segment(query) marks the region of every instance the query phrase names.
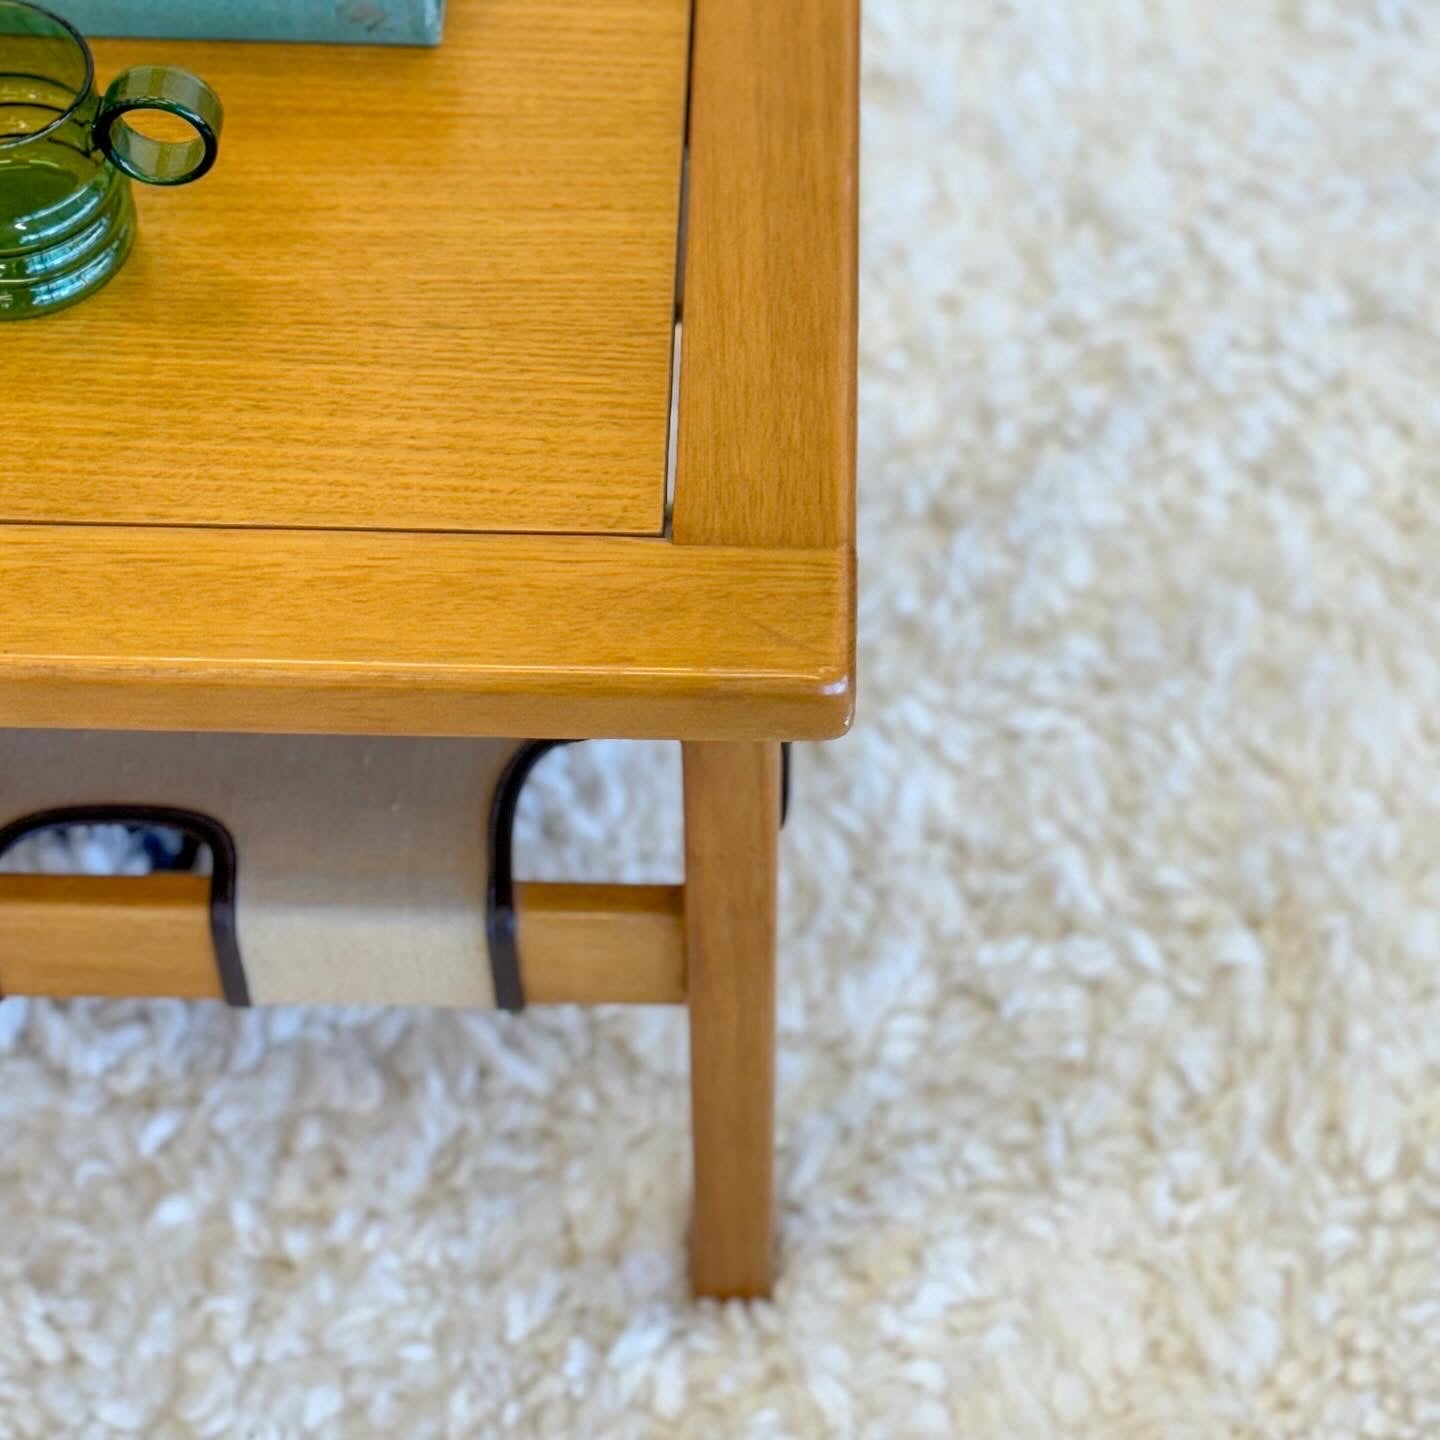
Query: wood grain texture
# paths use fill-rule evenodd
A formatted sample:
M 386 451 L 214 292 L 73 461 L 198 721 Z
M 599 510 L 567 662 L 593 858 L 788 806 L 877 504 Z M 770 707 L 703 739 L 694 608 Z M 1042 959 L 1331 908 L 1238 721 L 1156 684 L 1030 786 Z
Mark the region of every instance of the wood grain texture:
M 190 999 L 223 999 L 210 929 L 208 877 L 161 874 L 140 879 L 123 877 L 0 874 L 0 995 L 92 996 L 167 997 Z
M 526 999 L 528 1004 L 583 1003 L 683 1004 L 686 996 L 686 966 L 683 939 L 683 890 L 675 886 L 524 883 L 517 885 L 517 944 Z
M 226 125 L 218 167 L 200 184 L 177 192 L 137 188 L 141 237 L 125 269 L 101 294 L 55 317 L 4 326 L 0 347 L 0 410 L 9 418 L 0 519 L 658 533 L 663 517 L 680 158 L 685 107 L 688 0 L 451 0 L 445 43 L 438 50 L 110 41 L 95 45 L 101 81 L 138 59 L 175 61 L 209 78 L 225 101 Z
M 841 551 L 742 551 L 600 537 L 229 531 L 0 525 L 0 726 L 491 735 L 816 738 L 842 733 L 850 717 L 851 572 Z
M 776 745 L 693 743 L 683 746 L 686 850 L 685 919 L 690 1018 L 695 1195 L 691 1242 L 691 1280 L 697 1295 L 720 1298 L 768 1296 L 773 1278 L 774 1223 L 775 951 L 781 756 Z
M 680 543 L 811 547 L 852 544 L 854 531 L 857 275 L 858 0 L 695 0 L 684 287 L 684 356 L 681 374 L 674 535 Z
M 0 995 L 172 997 L 190 999 L 222 999 L 209 927 L 210 880 L 202 876 L 158 874 L 139 878 L 0 874 Z M 520 885 L 516 892 L 518 933 L 528 997 L 535 1004 L 680 1003 L 685 998 L 680 893 L 668 887 Z

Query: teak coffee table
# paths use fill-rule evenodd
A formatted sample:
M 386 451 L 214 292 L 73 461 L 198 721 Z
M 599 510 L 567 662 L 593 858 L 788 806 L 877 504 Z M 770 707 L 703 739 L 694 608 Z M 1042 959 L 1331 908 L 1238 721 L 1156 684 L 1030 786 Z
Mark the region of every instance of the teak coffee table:
M 0 849 L 39 826 L 100 818 L 173 825 L 210 853 L 209 869 L 144 877 L 0 876 L 0 993 L 215 996 L 238 1004 L 317 1000 L 431 1004 L 684 1002 L 690 1011 L 695 1165 L 692 1277 L 702 1295 L 763 1295 L 771 1286 L 775 908 L 782 741 L 842 734 L 853 704 L 857 0 L 454 0 L 439 51 L 99 42 L 102 74 L 148 56 L 184 64 L 211 79 L 228 108 L 220 165 L 184 195 L 141 193 L 141 241 L 124 272 L 94 299 L 49 318 L 0 327 Z M 539 743 L 491 737 L 659 737 L 683 742 L 687 870 L 683 887 L 514 884 L 509 869 L 509 819 Z

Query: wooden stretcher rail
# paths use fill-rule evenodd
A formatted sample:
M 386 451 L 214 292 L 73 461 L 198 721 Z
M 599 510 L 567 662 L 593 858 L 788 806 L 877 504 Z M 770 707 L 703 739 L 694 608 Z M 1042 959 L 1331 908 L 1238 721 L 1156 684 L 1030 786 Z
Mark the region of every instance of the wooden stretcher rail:
M 144 877 L 0 875 L 0 994 L 61 997 L 108 996 L 222 999 L 209 922 L 210 881 L 204 876 L 159 874 Z M 523 884 L 516 886 L 519 949 L 527 998 L 531 1004 L 679 1004 L 686 996 L 681 888 L 666 886 Z

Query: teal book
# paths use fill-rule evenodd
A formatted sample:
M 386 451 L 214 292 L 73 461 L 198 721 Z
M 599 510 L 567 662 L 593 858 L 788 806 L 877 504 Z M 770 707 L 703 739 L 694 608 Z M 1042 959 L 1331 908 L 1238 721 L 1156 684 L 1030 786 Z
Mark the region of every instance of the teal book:
M 445 0 L 41 0 L 87 35 L 307 42 L 352 44 L 437 45 L 441 38 Z

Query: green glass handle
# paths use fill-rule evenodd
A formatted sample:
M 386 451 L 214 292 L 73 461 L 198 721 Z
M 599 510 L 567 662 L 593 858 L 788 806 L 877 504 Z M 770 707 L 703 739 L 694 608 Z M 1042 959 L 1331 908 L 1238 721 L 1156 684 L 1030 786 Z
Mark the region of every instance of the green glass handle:
M 223 108 L 217 94 L 201 78 L 175 66 L 145 65 L 125 70 L 111 82 L 100 104 L 94 127 L 95 142 L 120 170 L 135 179 L 155 186 L 183 185 L 201 178 L 215 163 L 223 120 Z M 137 131 L 124 117 L 135 110 L 157 110 L 176 115 L 189 123 L 196 133 L 192 138 L 179 141 L 158 140 Z

